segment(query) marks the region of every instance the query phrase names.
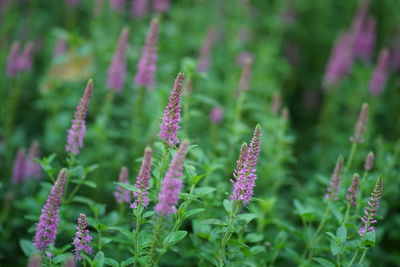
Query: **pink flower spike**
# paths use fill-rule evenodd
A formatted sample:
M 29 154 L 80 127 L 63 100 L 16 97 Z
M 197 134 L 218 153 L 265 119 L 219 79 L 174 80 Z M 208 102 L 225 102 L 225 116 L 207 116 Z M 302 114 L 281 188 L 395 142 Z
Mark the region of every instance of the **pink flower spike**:
M 354 143 L 363 143 L 364 141 L 364 136 L 365 134 L 368 121 L 368 117 L 369 107 L 367 103 L 364 103 L 361 108 L 358 119 L 356 123 L 353 136 L 350 137 L 350 141 Z
M 92 241 L 93 237 L 89 234 L 89 230 L 87 228 L 87 220 L 86 215 L 81 213 L 78 219 L 78 223 L 76 229 L 76 235 L 74 239 L 73 240 L 72 245 L 74 246 L 75 258 L 78 262 L 79 261 L 83 260 L 82 252 L 84 252 L 87 254 L 91 254 L 92 252 L 92 247 L 88 244 Z
M 111 8 L 115 10 L 120 12 L 123 11 L 125 3 L 126 0 L 110 0 L 110 2 Z
M 142 53 L 141 57 L 137 66 L 137 70 L 136 75 L 134 79 L 135 83 L 140 86 L 145 86 L 149 89 L 155 86 L 155 79 L 154 77 L 156 72 L 157 52 L 158 32 L 159 26 L 159 22 L 158 18 L 153 18 L 150 25 L 150 29 L 149 29 L 144 47 Z
M 339 156 L 338 160 L 337 161 L 333 172 L 330 181 L 328 185 L 327 192 L 325 195 L 325 198 L 331 200 L 337 200 L 337 195 L 339 191 L 340 186 L 342 179 L 344 164 L 344 160 L 342 156 Z
M 169 10 L 170 6 L 170 0 L 154 0 L 153 3 L 153 7 L 155 11 L 161 12 L 165 12 Z
M 375 95 L 376 96 L 381 94 L 386 84 L 389 68 L 389 59 L 390 61 L 389 55 L 390 57 L 389 52 L 387 49 L 383 49 L 380 53 L 379 55 L 378 62 L 376 66 L 372 76 L 369 82 L 369 87 L 371 94 Z
M 86 132 L 86 124 L 85 119 L 93 89 L 93 80 L 89 80 L 85 90 L 84 95 L 81 99 L 74 116 L 70 130 L 68 132 L 66 150 L 68 152 L 70 152 L 75 155 L 79 153 L 79 149 L 83 147 L 83 142 L 84 136 Z
M 131 8 L 131 12 L 134 17 L 136 18 L 140 18 L 145 16 L 147 12 L 148 6 L 148 0 L 132 0 Z
M 25 180 L 26 174 L 25 176 L 27 164 L 25 151 L 24 149 L 19 149 L 16 155 L 16 157 L 14 161 L 12 176 L 12 181 L 15 185 L 16 184 L 23 182 Z
M 112 62 L 109 67 L 108 74 L 107 87 L 115 90 L 116 93 L 121 93 L 123 87 L 126 71 L 126 53 L 128 44 L 129 32 L 129 28 L 124 28 L 121 32 L 119 39 L 117 50 L 115 52 Z
M 133 197 L 134 195 L 135 201 L 129 206 L 132 208 L 136 208 L 141 205 L 146 208 L 149 204 L 148 191 L 149 187 L 150 173 L 151 169 L 152 151 L 150 147 L 146 147 L 141 167 L 138 176 L 137 175 L 135 186 L 138 191 L 139 192 L 133 192 Z
M 25 45 L 24 49 L 18 59 L 18 71 L 23 72 L 29 71 L 32 67 L 32 55 L 34 47 L 32 42 L 30 42 Z
M 221 123 L 223 119 L 224 115 L 224 113 L 222 107 L 214 107 L 211 111 L 209 116 L 211 121 L 215 124 L 217 124 L 217 125 Z
M 7 65 L 6 70 L 6 74 L 9 76 L 14 76 L 17 74 L 18 74 L 19 69 L 18 68 L 18 62 L 20 50 L 21 49 L 19 41 L 14 41 L 12 45 L 9 53 Z
M 128 190 L 120 186 L 117 186 L 114 195 L 115 198 L 117 203 L 130 203 L 131 197 L 130 199 L 130 194 Z M 129 171 L 127 167 L 122 167 L 119 174 L 118 182 L 121 183 L 129 185 L 129 179 L 128 181 L 129 175 Z

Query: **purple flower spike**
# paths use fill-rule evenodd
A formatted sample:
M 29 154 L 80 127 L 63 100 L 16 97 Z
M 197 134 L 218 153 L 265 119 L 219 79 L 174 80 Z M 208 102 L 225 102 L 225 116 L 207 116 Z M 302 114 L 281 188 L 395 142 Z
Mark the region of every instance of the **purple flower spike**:
M 79 261 L 83 260 L 82 252 L 84 252 L 87 254 L 91 254 L 92 252 L 92 247 L 88 244 L 92 241 L 93 237 L 89 234 L 89 230 L 87 228 L 87 222 L 86 215 L 81 213 L 78 219 L 78 223 L 76 229 L 76 235 L 74 239 L 73 240 L 72 244 L 75 248 L 74 250 L 75 254 L 75 258 L 78 262 Z
M 31 177 L 37 180 L 41 179 L 41 167 L 40 163 L 35 161 L 39 158 L 40 149 L 39 144 L 39 143 L 35 141 L 33 141 L 30 146 L 28 153 L 26 157 L 26 171 L 25 176 L 27 177 Z
M 250 87 L 250 85 L 251 69 L 253 60 L 252 60 L 251 56 L 248 55 L 245 59 L 240 79 L 239 86 L 239 92 L 248 91 Z
M 43 251 L 50 245 L 54 244 L 56 237 L 59 220 L 59 207 L 65 183 L 67 179 L 68 173 L 67 169 L 63 168 L 59 173 L 56 181 L 52 188 L 49 196 L 45 204 L 42 209 L 40 217 L 36 229 L 36 234 L 34 238 L 34 246 L 39 250 Z
M 221 123 L 223 119 L 224 115 L 224 113 L 222 107 L 214 107 L 211 111 L 209 116 L 211 121 L 215 124 L 217 124 L 217 125 Z
M 121 32 L 119 39 L 118 47 L 114 55 L 112 62 L 109 67 L 108 74 L 107 87 L 114 89 L 116 93 L 121 93 L 123 87 L 126 71 L 126 52 L 128 44 L 129 32 L 129 28 L 124 28 Z
M 383 178 L 379 176 L 376 183 L 367 205 L 364 210 L 364 216 L 362 216 L 361 220 L 364 225 L 360 228 L 358 232 L 360 236 L 364 236 L 367 232 L 374 232 L 375 230 L 373 226 L 371 226 L 377 222 L 378 221 L 374 218 L 376 217 L 376 212 L 378 211 L 382 194 L 383 184 Z
M 136 18 L 140 18 L 146 15 L 148 7 L 148 0 L 132 0 L 131 11 L 132 15 Z
M 380 53 L 377 65 L 376 66 L 372 76 L 369 82 L 369 88 L 371 93 L 376 96 L 381 94 L 385 86 L 388 74 L 389 68 L 389 62 L 390 58 L 389 57 L 389 52 L 387 49 L 383 49 Z
M 178 203 L 179 198 L 179 194 L 183 185 L 183 180 L 177 179 L 183 175 L 183 165 L 188 145 L 188 143 L 184 141 L 181 144 L 176 154 L 173 159 L 167 172 L 164 178 L 162 188 L 158 196 L 159 201 L 155 208 L 156 212 L 163 216 L 168 216 L 169 214 L 176 213 L 177 210 L 175 205 Z
M 74 116 L 70 130 L 68 132 L 66 150 L 68 152 L 70 152 L 75 155 L 79 153 L 79 149 L 83 147 L 83 141 L 86 130 L 86 126 L 85 119 L 93 89 L 93 81 L 89 80 L 85 90 L 84 95 L 81 99 Z
M 237 161 L 236 162 L 236 167 L 234 171 L 233 172 L 233 176 L 237 182 L 238 177 L 239 179 L 240 172 L 244 165 L 244 163 L 246 159 L 248 151 L 248 147 L 247 143 L 243 142 L 241 147 L 239 157 Z M 233 185 L 235 182 L 235 181 L 231 179 L 230 181 Z
M 204 40 L 200 49 L 198 61 L 197 70 L 199 72 L 207 72 L 210 66 L 211 62 L 210 56 L 211 52 L 212 49 L 215 43 L 217 36 L 217 32 L 215 28 L 210 28 L 207 32 L 206 36 Z
M 128 190 L 120 186 L 117 186 L 114 195 L 115 198 L 117 203 L 130 203 L 131 197 L 130 199 L 130 194 Z M 127 167 L 122 167 L 120 171 L 119 176 L 118 182 L 120 183 L 129 184 L 129 180 L 128 179 L 129 175 L 129 171 Z
M 6 70 L 7 75 L 10 76 L 14 76 L 17 74 L 18 74 L 19 69 L 18 68 L 18 61 L 20 50 L 21 49 L 19 41 L 14 41 L 11 47 L 11 49 L 9 53 L 7 65 Z
M 170 6 L 170 0 L 154 0 L 153 3 L 153 7 L 155 11 L 161 12 L 165 12 L 169 10 Z
M 124 9 L 125 1 L 127 0 L 111 0 L 110 3 L 111 6 L 114 10 L 121 11 Z
M 151 22 L 150 28 L 147 36 L 140 60 L 137 66 L 137 71 L 136 75 L 134 79 L 136 84 L 141 86 L 145 86 L 149 89 L 155 85 L 155 81 L 154 78 L 156 70 L 157 54 L 158 31 L 159 27 L 159 20 L 155 17 Z
M 359 181 L 359 176 L 358 174 L 354 174 L 352 180 L 352 182 L 349 188 L 348 189 L 348 193 L 346 194 L 346 198 L 352 207 L 356 206 L 356 202 L 358 189 Z
M 233 185 L 232 194 L 230 198 L 232 200 L 239 201 L 245 204 L 251 201 L 253 195 L 253 191 L 255 186 L 255 180 L 257 179 L 256 170 L 257 163 L 260 150 L 261 140 L 261 129 L 260 125 L 257 125 L 254 131 L 253 137 L 251 141 L 246 153 L 244 152 L 247 146 L 248 145 L 242 144 L 241 150 L 237 166 L 234 172 L 234 176 L 236 180 Z
M 58 39 L 56 44 L 54 48 L 53 55 L 55 58 L 60 56 L 66 53 L 68 48 L 67 45 L 66 40 L 62 38 Z
M 364 169 L 365 171 L 369 171 L 373 169 L 374 166 L 375 156 L 373 152 L 369 152 L 366 158 L 364 165 Z
M 177 76 L 174 83 L 174 87 L 170 95 L 168 105 L 167 103 L 162 121 L 161 128 L 159 135 L 159 137 L 165 141 L 168 145 L 172 147 L 180 142 L 177 136 L 177 132 L 180 127 L 179 122 L 180 124 L 181 102 L 181 96 L 184 79 L 184 73 L 180 72 Z
M 19 149 L 16 155 L 13 166 L 12 180 L 14 184 L 22 183 L 21 182 L 25 180 L 26 166 L 26 159 L 25 150 L 23 149 Z
M 352 137 L 350 137 L 350 141 L 354 143 L 363 143 L 364 141 L 364 136 L 365 134 L 368 121 L 368 112 L 369 108 L 367 103 L 364 103 L 361 108 L 357 122 L 355 126 L 354 133 Z
M 24 49 L 18 59 L 18 69 L 20 72 L 24 72 L 29 71 L 32 67 L 32 55 L 34 47 L 32 42 L 30 42 L 25 45 Z
M 376 30 L 376 23 L 374 18 L 372 17 L 366 17 L 361 27 L 361 28 L 356 37 L 354 45 L 354 52 L 355 56 L 359 58 L 363 61 L 365 62 L 369 62 L 370 61 L 374 51 Z
M 325 198 L 331 200 L 337 200 L 337 196 L 341 182 L 343 173 L 344 161 L 343 157 L 341 156 L 340 155 L 336 163 L 334 170 L 332 174 L 331 179 L 328 185 L 327 192 L 325 195 Z
M 133 192 L 133 193 L 135 200 L 130 206 L 132 208 L 136 208 L 141 205 L 144 207 L 147 207 L 149 203 L 148 192 L 150 176 L 151 166 L 152 155 L 152 151 L 150 147 L 146 147 L 144 154 L 144 156 L 140 170 L 138 175 L 136 179 L 135 187 L 137 188 L 138 192 Z

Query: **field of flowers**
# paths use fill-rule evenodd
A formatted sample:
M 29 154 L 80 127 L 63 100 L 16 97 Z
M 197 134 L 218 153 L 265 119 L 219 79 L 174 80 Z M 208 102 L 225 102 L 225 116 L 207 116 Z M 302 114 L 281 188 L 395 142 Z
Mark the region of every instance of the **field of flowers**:
M 203 266 L 231 267 L 284 266 L 400 266 L 400 0 L 58 0 L 0 0 L 0 232 L 0 266 Z

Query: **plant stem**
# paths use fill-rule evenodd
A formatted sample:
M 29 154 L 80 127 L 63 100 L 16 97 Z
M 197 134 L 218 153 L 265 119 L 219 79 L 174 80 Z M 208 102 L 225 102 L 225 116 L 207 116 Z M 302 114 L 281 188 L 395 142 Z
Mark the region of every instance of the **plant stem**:
M 237 201 L 234 201 L 232 207 L 231 212 L 230 212 L 227 226 L 221 240 L 221 247 L 219 253 L 219 267 L 224 267 L 225 250 L 227 244 L 229 240 L 232 235 L 231 228 L 234 220 L 236 216 L 239 209 L 240 205 Z
M 153 267 L 157 262 L 158 258 L 156 254 L 156 251 L 159 246 L 159 243 L 161 238 L 163 227 L 164 221 L 164 217 L 162 216 L 158 216 L 153 232 L 154 234 L 152 242 L 149 253 L 148 260 L 148 266 Z
M 366 253 L 368 249 L 366 248 L 365 248 L 359 262 L 357 263 L 360 264 L 361 264 L 364 259 L 366 255 Z
M 357 143 L 355 142 L 353 142 L 350 150 L 349 158 L 347 160 L 343 176 L 343 179 L 346 179 L 346 176 L 350 168 L 356 151 L 357 147 Z
M 161 157 L 161 162 L 160 166 L 159 175 L 158 179 L 155 180 L 156 184 L 156 193 L 157 195 L 160 190 L 162 181 L 162 179 L 167 165 L 166 164 L 168 160 L 169 156 L 169 151 L 170 147 L 167 145 L 166 144 L 164 151 L 162 158 Z
M 348 263 L 348 267 L 351 267 L 357 256 L 359 250 L 358 247 L 352 258 L 349 264 Z
M 350 205 L 350 203 L 347 203 L 346 210 L 343 222 L 343 225 L 345 225 L 349 217 Z
M 135 210 L 136 223 L 135 232 L 135 261 L 134 266 L 136 267 L 138 262 L 137 260 L 140 256 L 139 241 L 138 237 L 140 229 L 141 217 L 142 210 L 141 207 L 141 201 L 139 201 L 138 205 Z

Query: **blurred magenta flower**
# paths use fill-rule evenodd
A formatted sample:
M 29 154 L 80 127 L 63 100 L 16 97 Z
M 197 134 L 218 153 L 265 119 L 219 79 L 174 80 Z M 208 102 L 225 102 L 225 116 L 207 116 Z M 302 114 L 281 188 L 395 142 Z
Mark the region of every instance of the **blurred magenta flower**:
M 53 57 L 58 57 L 66 53 L 68 48 L 67 45 L 66 40 L 63 38 L 59 38 L 57 41 L 53 51 Z
M 364 236 L 367 232 L 374 232 L 375 230 L 373 226 L 371 226 L 377 222 L 377 221 L 375 217 L 380 205 L 380 200 L 382 195 L 383 185 L 383 178 L 379 177 L 372 192 L 367 205 L 364 210 L 364 216 L 362 216 L 361 220 L 363 224 L 363 225 L 359 230 L 358 232 L 360 236 Z
M 26 159 L 25 150 L 23 149 L 19 149 L 17 153 L 13 164 L 12 181 L 15 185 L 24 181 L 26 176 L 25 177 L 26 169 Z
M 215 28 L 212 27 L 208 29 L 206 36 L 200 48 L 198 59 L 197 70 L 199 72 L 206 72 L 209 70 L 211 62 L 211 55 L 210 55 L 217 38 L 217 32 Z
M 371 93 L 376 96 L 381 94 L 386 84 L 389 68 L 389 62 L 390 58 L 389 57 L 389 52 L 387 49 L 383 49 L 380 53 L 379 55 L 378 62 L 373 73 L 371 78 L 369 82 L 369 88 Z
M 33 141 L 30 146 L 29 150 L 26 156 L 26 161 L 25 165 L 26 165 L 25 171 L 25 175 L 27 178 L 30 177 L 35 178 L 33 179 L 39 180 L 41 177 L 41 167 L 40 163 L 35 160 L 38 160 L 40 156 L 40 149 L 39 144 L 37 141 Z
M 109 67 L 108 72 L 107 87 L 113 89 L 117 93 L 121 93 L 123 88 L 125 78 L 126 70 L 126 53 L 128 45 L 129 32 L 129 28 L 124 28 L 121 32 L 119 39 L 117 50 L 115 52 L 112 62 Z
M 148 7 L 148 0 L 132 0 L 131 8 L 131 12 L 134 17 L 139 18 L 140 18 L 146 15 Z
M 169 10 L 170 6 L 170 1 L 172 0 L 153 0 L 153 7 L 155 11 L 161 12 L 165 12 Z
M 180 72 L 175 79 L 174 86 L 169 98 L 169 101 L 165 109 L 160 130 L 159 137 L 167 143 L 171 147 L 172 147 L 180 142 L 177 136 L 177 132 L 180 127 L 179 122 L 180 124 L 181 110 L 181 98 L 182 90 L 184 79 L 184 73 Z
M 238 65 L 243 67 L 246 63 L 246 62 L 249 58 L 252 62 L 254 59 L 254 54 L 248 51 L 241 51 L 236 58 L 236 62 Z
M 148 89 L 156 84 L 154 78 L 156 71 L 157 53 L 158 31 L 159 26 L 159 22 L 158 18 L 153 18 L 151 22 L 150 26 L 140 60 L 137 66 L 137 70 L 136 75 L 134 79 L 136 84 L 143 86 L 147 86 Z
M 91 254 L 92 252 L 92 247 L 88 244 L 92 241 L 93 237 L 89 234 L 89 230 L 87 228 L 87 222 L 86 215 L 82 213 L 81 212 L 78 219 L 78 223 L 76 229 L 76 235 L 74 239 L 73 240 L 72 245 L 74 246 L 75 258 L 75 259 L 79 261 L 83 260 L 82 252 L 84 252 L 87 254 Z
M 81 0 L 65 0 L 67 4 L 67 5 L 71 6 L 75 6 L 79 4 Z
M 18 58 L 17 64 L 18 66 L 18 71 L 22 72 L 29 71 L 32 67 L 32 61 L 33 51 L 34 47 L 32 42 L 27 42 L 29 43 L 25 44 L 24 49 Z
M 116 186 L 116 191 L 115 189 L 114 196 L 115 198 L 117 203 L 130 203 L 131 198 L 130 197 L 130 192 L 126 189 L 120 186 Z M 119 175 L 118 182 L 121 183 L 129 185 L 129 172 L 128 168 L 124 166 L 124 167 L 121 168 Z
M 351 206 L 355 207 L 357 204 L 356 205 L 357 196 L 359 181 L 359 176 L 357 173 L 353 175 L 352 182 L 348 189 L 346 196 L 346 198 Z
M 42 209 L 40 217 L 36 229 L 36 234 L 34 238 L 34 245 L 37 249 L 42 251 L 46 249 L 49 245 L 53 245 L 56 239 L 57 232 L 59 220 L 59 207 L 65 184 L 67 179 L 68 173 L 67 169 L 63 168 L 59 173 L 56 181 L 51 190 L 50 194 L 47 199 L 45 204 Z
M 28 267 L 39 267 L 43 266 L 40 264 L 42 263 L 41 256 L 39 254 L 35 254 L 31 256 L 28 263 Z
M 214 107 L 211 111 L 209 115 L 211 121 L 215 124 L 220 124 L 222 121 L 224 116 L 222 107 Z
M 19 56 L 21 47 L 19 41 L 14 41 L 12 45 L 9 53 L 7 65 L 6 70 L 6 74 L 9 76 L 15 76 L 18 72 L 19 71 L 18 64 Z
M 337 161 L 333 172 L 330 181 L 328 185 L 327 192 L 325 195 L 325 198 L 331 200 L 337 200 L 337 196 L 342 179 L 344 163 L 344 160 L 342 156 L 339 156 L 338 160 Z
M 358 119 L 356 123 L 353 136 L 350 137 L 350 141 L 354 143 L 363 143 L 364 141 L 364 136 L 365 134 L 368 121 L 368 113 L 369 107 L 367 103 L 364 103 L 361 108 Z
M 110 0 L 110 4 L 112 9 L 119 11 L 123 11 L 126 0 Z
M 79 153 L 79 149 L 83 147 L 83 142 L 84 136 L 86 132 L 86 124 L 85 119 L 93 89 L 93 81 L 89 80 L 85 89 L 84 95 L 81 99 L 74 116 L 70 130 L 68 132 L 66 150 L 68 152 L 70 152 L 75 155 Z
M 150 176 L 151 166 L 152 155 L 152 151 L 150 147 L 146 147 L 141 167 L 138 176 L 137 175 L 135 186 L 138 191 L 139 192 L 133 192 L 133 193 L 135 200 L 130 206 L 132 208 L 136 208 L 139 206 L 147 207 L 149 203 L 148 192 Z
M 373 55 L 376 38 L 375 36 L 376 34 L 376 23 L 374 18 L 369 16 L 370 17 L 366 17 L 361 26 L 360 30 L 357 35 L 355 40 L 354 47 L 354 55 L 359 58 L 365 62 L 370 62 Z
M 251 71 L 253 60 L 251 54 L 250 52 L 250 54 L 246 54 L 244 57 L 244 62 L 242 66 L 242 71 L 239 83 L 239 92 L 247 91 L 250 89 L 250 85 Z
M 368 171 L 372 170 L 374 166 L 375 156 L 373 152 L 371 152 L 373 151 L 369 152 L 365 160 L 364 166 L 364 170 L 367 171 Z
M 158 196 L 159 201 L 155 207 L 156 212 L 163 216 L 167 216 L 177 212 L 176 205 L 179 199 L 179 194 L 183 185 L 183 181 L 177 178 L 182 177 L 183 166 L 187 148 L 188 148 L 188 143 L 185 141 L 180 145 L 178 150 L 175 155 L 164 178 L 162 188 Z
M 234 176 L 236 179 L 234 182 L 232 190 L 231 200 L 239 201 L 244 204 L 250 202 L 252 198 L 255 185 L 255 180 L 257 179 L 256 170 L 260 149 L 261 141 L 261 129 L 260 125 L 256 125 L 254 132 L 253 137 L 247 150 L 246 153 L 244 152 L 247 146 L 247 145 L 242 144 L 240 155 L 238 160 L 236 169 L 234 172 Z

